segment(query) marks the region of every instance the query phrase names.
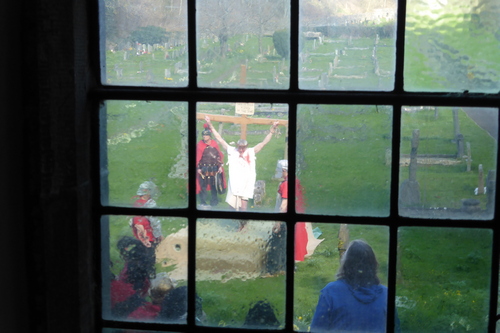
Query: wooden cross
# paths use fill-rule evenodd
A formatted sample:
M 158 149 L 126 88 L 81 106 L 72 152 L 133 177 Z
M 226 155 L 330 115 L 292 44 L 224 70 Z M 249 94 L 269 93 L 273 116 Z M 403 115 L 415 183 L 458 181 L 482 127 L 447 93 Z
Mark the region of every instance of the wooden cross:
M 205 116 L 209 116 L 211 121 L 221 122 L 226 123 L 241 124 L 241 133 L 240 138 L 246 140 L 247 132 L 247 125 L 250 124 L 269 125 L 271 126 L 276 120 L 271 119 L 267 118 L 249 118 L 245 115 L 238 116 L 234 116 L 218 115 L 203 113 L 197 113 L 197 119 L 205 120 Z M 279 125 L 288 126 L 288 120 L 279 120 Z

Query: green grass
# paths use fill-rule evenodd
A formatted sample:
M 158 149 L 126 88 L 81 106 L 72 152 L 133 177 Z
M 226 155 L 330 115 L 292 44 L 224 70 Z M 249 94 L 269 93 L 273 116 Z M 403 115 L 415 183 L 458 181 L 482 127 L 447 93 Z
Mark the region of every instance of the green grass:
M 471 172 L 467 172 L 467 166 L 465 162 L 452 166 L 435 165 L 431 166 L 418 166 L 417 177 L 421 190 L 421 206 L 426 207 L 434 207 L 461 208 L 461 199 L 474 198 L 480 199 L 483 209 L 486 205 L 487 196 L 474 196 L 474 190 L 478 185 L 478 172 L 479 164 L 483 165 L 485 183 L 488 170 L 496 170 L 496 142 L 489 134 L 474 123 L 461 109 L 459 115 L 460 132 L 464 135 L 464 141 L 470 143 L 472 159 Z M 403 112 L 401 134 L 402 141 L 401 154 L 410 154 L 412 133 L 414 129 L 420 129 L 420 137 L 418 149 L 418 154 L 456 154 L 457 148 L 454 138 L 453 116 L 451 108 L 438 108 L 436 118 L 434 110 L 424 110 L 412 113 Z M 400 168 L 400 180 L 408 179 L 408 168 Z
M 369 106 L 302 106 L 298 115 L 298 145 L 299 177 L 306 193 L 307 209 L 308 213 L 315 213 L 341 215 L 359 215 L 386 216 L 388 212 L 390 175 L 390 167 L 385 166 L 385 150 L 391 146 L 390 138 L 391 132 L 392 113 L 388 108 Z
M 317 214 L 367 216 L 387 216 L 389 211 L 390 167 L 385 164 L 386 149 L 391 147 L 392 111 L 384 106 L 310 106 L 299 107 L 297 142 L 298 176 L 305 190 L 307 212 Z M 484 331 L 488 304 L 491 237 L 488 231 L 438 228 L 404 228 L 400 231 L 397 293 L 399 315 L 404 332 Z M 172 177 L 181 157 L 187 157 L 187 103 L 128 101 L 109 101 L 102 121 L 107 133 L 107 159 L 103 166 L 103 177 L 109 181 L 109 202 L 114 205 L 131 206 L 139 183 L 152 178 L 162 191 L 156 201 L 160 207 L 187 207 L 187 179 Z M 466 165 L 419 167 L 417 175 L 422 191 L 422 206 L 459 208 L 463 198 L 471 198 L 477 183 L 477 167 L 482 163 L 485 172 L 496 169 L 496 142 L 461 111 L 459 115 L 461 132 L 472 147 L 472 172 L 465 172 Z M 202 298 L 209 326 L 241 326 L 250 305 L 259 299 L 267 299 L 275 306 L 279 321 L 284 321 L 285 277 L 276 278 L 220 281 L 197 281 L 196 288 Z M 337 245 L 338 224 L 313 224 L 321 229 L 323 239 L 313 256 L 297 264 L 295 280 L 294 322 L 300 330 L 307 330 L 313 315 L 319 292 L 327 283 L 334 280 L 339 264 Z M 451 154 L 456 153 L 451 108 L 439 108 L 437 119 L 431 110 L 402 114 L 401 153 L 408 154 L 413 129 L 420 129 L 419 154 Z M 164 68 L 180 60 L 164 60 L 161 56 L 165 51 L 158 51 L 158 56 L 144 55 L 123 61 L 123 53 L 107 54 L 108 68 L 112 69 L 115 63 L 124 68 L 124 75 L 120 82 L 113 81 L 113 72 L 107 72 L 112 84 L 144 84 L 147 80 L 144 73 L 136 73 L 140 63 L 153 74 L 154 85 L 182 85 L 184 74 L 172 75 L 172 81 L 164 78 Z M 260 62 L 256 60 L 255 39 L 250 39 L 241 50 L 234 48 L 228 56 L 231 62 L 230 66 L 220 64 L 215 61 L 206 77 L 226 83 L 244 58 L 249 60 L 249 85 L 262 79 L 273 81 L 269 75 L 277 64 L 276 59 Z M 250 207 L 255 211 L 273 211 L 278 180 L 272 180 L 277 161 L 285 156 L 285 134 L 273 139 L 257 156 L 257 178 L 267 181 L 267 195 L 262 207 Z M 349 225 L 351 239 L 363 238 L 372 245 L 379 259 L 381 281 L 387 284 L 388 232 L 387 227 Z M 110 220 L 110 258 L 113 263 L 112 272 L 117 274 L 123 265 L 116 251 L 116 242 L 122 235 L 131 235 L 127 216 L 112 216 Z M 174 233 L 187 224 L 184 219 L 164 218 L 163 229 L 165 234 Z M 379 47 L 381 69 L 392 69 L 392 47 Z M 433 82 L 437 88 L 440 81 L 421 68 L 412 67 L 423 86 Z M 222 108 L 233 114 L 230 104 L 205 104 L 200 106 L 202 112 L 220 113 Z M 325 68 L 331 59 L 312 55 L 312 67 Z M 359 72 L 371 62 L 362 55 L 351 60 Z M 314 52 L 328 53 L 335 49 L 333 44 L 324 44 Z M 247 137 L 251 147 L 265 137 L 261 134 Z M 372 40 L 354 40 L 355 46 L 369 46 Z M 248 131 L 267 130 L 269 126 L 252 125 Z M 408 178 L 408 168 L 400 168 L 400 180 Z M 239 135 L 223 135 L 228 142 L 237 140 Z M 172 270 L 157 264 L 157 272 Z M 221 196 L 220 209 L 229 209 Z M 479 197 L 484 208 L 487 199 Z M 203 122 L 198 122 L 197 129 L 201 131 Z M 232 68 L 228 73 L 221 67 Z M 344 82 L 339 87 L 351 84 Z

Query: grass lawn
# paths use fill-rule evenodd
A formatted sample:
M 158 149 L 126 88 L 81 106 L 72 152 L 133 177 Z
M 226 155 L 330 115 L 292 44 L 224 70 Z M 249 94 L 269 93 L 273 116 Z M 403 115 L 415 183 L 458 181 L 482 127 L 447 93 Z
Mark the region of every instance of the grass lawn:
M 305 189 L 306 211 L 312 214 L 363 216 L 385 216 L 389 215 L 390 179 L 391 168 L 386 163 L 387 150 L 391 145 L 393 110 L 387 106 L 356 105 L 352 106 L 300 105 L 297 116 L 297 176 Z M 399 317 L 404 332 L 436 331 L 481 332 L 485 330 L 489 290 L 491 235 L 488 231 L 439 228 L 401 228 L 399 235 L 397 301 Z M 158 206 L 168 208 L 187 208 L 188 193 L 187 164 L 187 102 L 108 101 L 102 115 L 102 175 L 110 205 L 131 206 L 139 184 L 151 178 L 159 187 Z M 459 115 L 460 129 L 472 150 L 472 171 L 467 173 L 465 161 L 453 166 L 420 166 L 416 177 L 421 187 L 421 206 L 425 208 L 438 207 L 459 208 L 463 198 L 475 198 L 473 192 L 477 184 L 478 165 L 482 164 L 485 171 L 496 170 L 496 142 L 461 111 Z M 197 293 L 202 297 L 208 325 L 237 327 L 242 325 L 250 304 L 266 298 L 275 308 L 279 321 L 284 322 L 285 276 L 280 277 L 221 281 L 197 281 Z M 322 241 L 313 255 L 297 265 L 295 275 L 294 322 L 300 330 L 308 330 L 321 288 L 334 279 L 339 266 L 338 243 L 339 224 L 315 223 L 312 228 L 320 228 Z M 451 108 L 439 108 L 436 116 L 433 109 L 401 114 L 401 154 L 409 154 L 412 130 L 420 129 L 419 154 L 451 154 L 456 153 Z M 153 85 L 183 85 L 185 74 L 172 72 L 171 80 L 164 77 L 164 68 L 182 60 L 165 60 L 163 50 L 158 50 L 158 55 L 133 56 L 124 62 L 122 53 L 108 54 L 107 66 L 109 70 L 116 64 L 124 69 L 121 81 L 113 82 L 113 71 L 108 72 L 110 83 L 125 84 L 154 80 Z M 261 206 L 250 204 L 253 211 L 273 211 L 278 180 L 273 179 L 277 161 L 285 157 L 286 136 L 283 128 L 282 135 L 274 138 L 257 156 L 257 179 L 266 181 L 266 197 Z M 271 61 L 259 62 L 254 51 L 232 49 L 230 71 L 221 70 L 216 63 L 207 67 L 207 77 L 230 86 L 239 83 L 230 78 L 243 59 L 249 59 L 248 83 L 267 78 L 281 62 Z M 374 249 L 379 259 L 381 282 L 387 284 L 388 232 L 387 227 L 350 224 L 350 239 L 364 238 Z M 115 248 L 118 238 L 131 234 L 127 216 L 113 216 L 102 226 L 109 231 L 110 257 L 113 273 L 117 274 L 123 266 Z M 164 235 L 171 234 L 186 226 L 184 218 L 164 217 L 163 222 Z M 199 106 L 200 112 L 233 114 L 229 104 L 208 104 Z M 389 48 L 379 48 L 385 54 L 380 64 L 381 69 L 389 71 L 392 66 Z M 326 67 L 331 59 L 311 54 L 312 66 Z M 247 139 L 251 147 L 263 140 L 265 134 L 251 134 Z M 335 50 L 333 45 L 323 44 L 316 52 L 330 53 Z M 357 59 L 360 72 L 371 62 L 361 56 Z M 269 130 L 267 125 L 251 125 L 248 132 Z M 224 134 L 226 142 L 237 141 L 239 134 Z M 408 178 L 408 168 L 400 167 L 400 180 Z M 355 40 L 357 46 L 370 46 L 371 40 Z M 219 209 L 229 209 L 221 195 Z M 157 272 L 173 270 L 157 264 Z M 223 125 L 226 130 L 238 130 L 237 126 Z M 479 196 L 483 209 L 487 199 Z M 137 74 L 140 65 L 146 71 Z M 199 122 L 197 128 L 200 133 L 203 122 Z M 425 74 L 423 80 L 433 79 Z M 272 116 L 286 118 L 287 114 Z

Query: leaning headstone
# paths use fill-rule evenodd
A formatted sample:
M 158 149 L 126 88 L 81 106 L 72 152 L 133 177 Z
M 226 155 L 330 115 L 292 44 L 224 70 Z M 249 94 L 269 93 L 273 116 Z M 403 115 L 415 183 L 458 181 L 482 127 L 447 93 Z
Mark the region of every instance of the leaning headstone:
M 170 78 L 171 77 L 171 73 L 169 69 L 165 69 L 165 78 Z

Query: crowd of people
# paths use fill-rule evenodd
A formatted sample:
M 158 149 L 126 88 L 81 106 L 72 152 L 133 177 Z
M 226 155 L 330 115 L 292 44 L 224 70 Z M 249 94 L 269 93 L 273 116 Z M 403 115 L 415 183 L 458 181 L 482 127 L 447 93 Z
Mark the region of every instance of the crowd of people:
M 116 319 L 151 320 L 173 323 L 185 323 L 187 316 L 187 286 L 180 286 L 164 272 L 155 274 L 156 248 L 164 238 L 160 219 L 146 215 L 130 218 L 131 235 L 118 239 L 117 248 L 124 265 L 120 273 L 113 277 L 110 285 L 111 295 L 111 313 Z M 378 275 L 378 263 L 373 249 L 364 241 L 356 240 L 351 242 L 341 259 L 341 264 L 335 281 L 329 283 L 321 290 L 310 328 L 310 332 L 385 332 L 387 313 L 387 287 L 381 285 Z M 218 195 L 227 193 L 226 202 L 236 210 L 245 211 L 248 207 L 248 200 L 253 198 L 256 177 L 255 156 L 270 140 L 279 123 L 275 121 L 263 141 L 250 149 L 246 140 L 239 140 L 235 146 L 229 145 L 215 129 L 207 115 L 202 138 L 197 145 L 197 168 L 196 189 L 201 209 L 209 209 L 219 204 Z M 275 222 L 272 228 L 266 249 L 263 277 L 284 274 L 286 266 L 286 222 Z M 271 305 L 264 300 L 254 304 L 249 310 L 243 327 L 278 328 L 280 324 Z M 133 207 L 156 208 L 155 196 L 159 193 L 153 181 L 145 181 L 138 187 Z M 278 184 L 275 212 L 286 212 L 288 208 L 288 164 L 286 160 L 280 162 L 282 181 Z M 303 261 L 307 255 L 308 235 L 305 222 L 298 222 L 295 226 L 295 239 L 294 258 L 296 262 Z M 297 213 L 305 212 L 303 192 L 300 180 L 295 180 L 295 204 Z M 205 318 L 200 297 L 196 295 L 196 320 L 201 323 Z M 219 143 L 227 154 L 230 178 L 226 181 L 224 166 L 224 154 L 219 147 Z M 395 328 L 399 331 L 399 321 L 396 314 Z

